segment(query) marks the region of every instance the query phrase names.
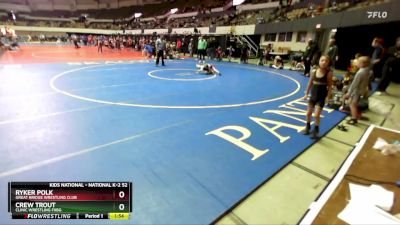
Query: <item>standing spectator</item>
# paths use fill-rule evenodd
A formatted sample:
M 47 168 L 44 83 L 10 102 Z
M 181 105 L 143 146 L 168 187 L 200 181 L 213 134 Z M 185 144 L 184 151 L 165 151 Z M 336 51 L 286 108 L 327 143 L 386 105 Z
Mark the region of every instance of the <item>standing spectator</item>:
M 133 46 L 133 41 L 131 37 L 129 35 L 127 42 L 127 47 L 129 47 L 133 48 L 134 44 Z
M 272 45 L 270 44 L 268 44 L 264 52 L 265 59 L 265 63 L 267 63 L 270 57 L 270 53 L 272 50 Z
M 358 105 L 359 101 L 362 96 L 366 96 L 368 91 L 368 87 L 370 72 L 369 66 L 370 64 L 370 58 L 365 56 L 363 56 L 358 59 L 358 67 L 360 68 L 357 72 L 345 96 L 343 97 L 346 99 L 350 98 L 350 102 L 351 119 L 346 123 L 351 124 L 356 124 L 358 119 L 362 116 L 361 115 L 358 110 Z
M 313 42 L 311 38 L 309 41 L 308 39 L 308 44 L 304 53 L 303 58 L 305 68 L 304 75 L 308 77 L 311 69 L 311 63 L 313 51 L 312 46 L 313 48 Z
M 207 46 L 207 41 L 201 36 L 200 38 L 199 36 L 198 47 L 199 63 L 205 63 L 205 59 Z
M 216 49 L 218 48 L 219 44 L 215 37 L 214 37 L 210 40 L 209 47 L 210 57 L 213 61 L 214 59 L 215 57 L 216 59 Z
M 190 57 L 193 57 L 193 49 L 194 45 L 193 42 L 193 38 L 190 38 L 189 44 L 188 45 L 188 49 Z
M 258 54 L 259 60 L 258 65 L 261 66 L 265 65 L 264 64 L 264 51 L 261 47 L 258 51 L 257 56 Z
M 74 34 L 73 34 L 71 38 L 72 38 L 74 45 L 76 49 L 80 48 L 80 46 L 78 44 L 78 36 Z
M 87 46 L 88 42 L 88 36 L 86 35 L 82 35 L 82 40 L 84 45 Z
M 311 66 L 313 66 L 317 64 L 320 52 L 317 43 L 311 39 L 308 42 L 308 47 L 307 45 L 306 50 L 303 57 L 304 63 L 305 68 L 304 75 L 308 77 L 310 74 Z
M 144 45 L 142 49 L 142 56 L 147 57 L 148 55 L 147 48 L 146 47 L 147 43 L 144 43 Z
M 218 61 L 222 61 L 223 52 L 221 47 L 219 46 L 216 51 L 216 57 Z
M 312 48 L 311 67 L 318 67 L 319 65 L 319 60 L 321 56 L 321 51 L 319 47 L 317 42 L 314 39 L 313 43 Z M 332 59 L 329 59 L 329 63 L 331 60 Z
M 338 48 L 336 44 L 336 40 L 332 38 L 329 41 L 328 47 L 327 54 L 330 58 L 331 60 L 331 66 L 333 70 L 335 68 L 335 64 L 338 59 Z
M 232 57 L 233 59 L 233 53 L 234 55 L 235 49 L 231 46 L 229 46 L 228 51 L 228 59 L 230 63 L 231 61 Z
M 148 58 L 152 58 L 154 49 L 152 45 L 150 44 L 152 43 L 147 43 L 149 44 L 146 44 L 144 48 L 146 49 L 147 53 L 146 57 Z
M 115 47 L 115 37 L 109 37 L 109 39 L 108 43 L 109 41 L 108 46 L 109 48 L 114 49 Z
M 383 63 L 384 54 L 384 50 L 383 46 L 384 40 L 381 38 L 376 38 L 378 37 L 374 38 L 371 45 L 374 49 L 371 59 L 372 65 L 373 74 L 374 78 L 381 78 L 382 67 L 384 62 Z
M 188 48 L 190 56 L 191 57 L 193 57 L 194 49 L 193 37 L 192 39 L 191 37 L 189 44 L 188 43 Z
M 160 36 L 156 41 L 156 47 L 157 55 L 156 62 L 156 66 L 158 66 L 160 57 L 161 57 L 162 62 L 162 66 L 165 66 L 164 59 L 164 52 L 166 48 L 166 44 L 164 39 L 165 38 Z
M 177 52 L 177 47 L 176 42 L 172 42 L 170 46 L 172 51 L 172 55 L 175 56 Z
M 88 44 L 91 45 L 93 44 L 93 37 L 94 36 L 90 35 L 88 37 Z
M 246 64 L 247 64 L 248 59 L 249 55 L 249 47 L 247 45 L 243 45 L 241 53 L 241 57 L 240 62 Z
M 379 95 L 386 92 L 387 87 L 388 87 L 391 81 L 395 79 L 395 75 L 399 76 L 400 74 L 400 37 L 396 38 L 396 42 L 395 46 L 390 47 L 388 51 L 388 56 L 383 66 L 382 73 L 382 79 L 379 84 L 378 86 L 378 90 L 377 94 Z M 400 80 L 397 76 L 397 81 L 399 81 Z
M 177 51 L 180 53 L 182 53 L 182 43 L 181 39 L 178 39 L 177 42 Z
M 188 42 L 187 43 L 187 38 L 183 37 L 182 40 L 181 54 L 182 52 L 184 56 L 185 56 L 188 50 L 187 48 Z
M 101 53 L 103 52 L 103 47 L 105 39 L 104 35 L 102 35 L 98 37 L 98 52 L 102 52 Z
M 44 34 L 40 34 L 39 37 L 40 43 L 43 44 L 46 38 Z
M 115 45 L 117 50 L 121 50 L 121 40 L 120 36 L 117 36 L 115 40 Z

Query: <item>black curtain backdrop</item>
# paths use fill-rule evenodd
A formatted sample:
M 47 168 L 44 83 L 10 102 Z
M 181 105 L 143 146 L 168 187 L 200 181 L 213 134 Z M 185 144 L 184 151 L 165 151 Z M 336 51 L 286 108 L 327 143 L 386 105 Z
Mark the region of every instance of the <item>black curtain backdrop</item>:
M 395 44 L 395 39 L 400 36 L 400 22 L 391 22 L 393 23 L 370 25 L 360 26 L 354 27 L 338 28 L 336 35 L 336 41 L 339 51 L 339 60 L 336 65 L 337 69 L 346 70 L 350 63 L 350 60 L 353 59 L 356 53 L 362 53 L 360 54 L 371 56 L 373 51 L 371 44 L 374 37 L 379 37 L 383 38 L 385 42 L 384 46 L 387 48 Z

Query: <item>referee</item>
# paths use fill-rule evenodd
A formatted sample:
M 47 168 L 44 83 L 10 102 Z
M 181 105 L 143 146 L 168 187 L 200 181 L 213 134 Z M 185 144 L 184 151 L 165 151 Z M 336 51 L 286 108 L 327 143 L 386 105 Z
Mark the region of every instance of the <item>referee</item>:
M 158 39 L 156 41 L 156 47 L 157 55 L 156 62 L 156 66 L 158 66 L 160 57 L 161 57 L 162 62 L 162 66 L 165 66 L 164 59 L 164 52 L 166 47 L 166 43 L 165 42 L 164 37 L 158 37 Z
M 198 42 L 198 51 L 199 59 L 199 63 L 205 63 L 205 58 L 207 46 L 207 41 L 201 36 L 200 35 Z

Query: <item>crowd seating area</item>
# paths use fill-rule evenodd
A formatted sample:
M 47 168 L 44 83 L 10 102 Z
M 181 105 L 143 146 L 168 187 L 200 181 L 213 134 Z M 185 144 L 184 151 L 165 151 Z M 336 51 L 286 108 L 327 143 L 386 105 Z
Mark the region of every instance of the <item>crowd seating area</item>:
M 226 4 L 226 0 L 194 0 L 192 1 L 168 1 L 162 4 L 147 4 L 140 6 L 136 6 L 124 7 L 112 9 L 94 9 L 88 10 L 66 11 L 54 10 L 56 11 L 44 11 L 40 10 L 36 11 L 32 11 L 29 15 L 33 16 L 66 18 L 73 17 L 78 17 L 83 14 L 88 14 L 91 18 L 100 19 L 113 19 L 118 20 L 128 18 L 132 16 L 136 12 L 141 12 L 143 15 L 143 17 L 150 17 L 162 15 L 166 13 L 173 8 L 179 8 L 179 13 L 183 13 L 197 11 L 205 11 L 209 9 L 222 6 Z
M 242 11 L 236 10 L 234 6 L 222 12 L 212 12 L 211 9 L 221 7 L 227 5 L 227 0 L 195 0 L 193 1 L 174 1 L 162 4 L 137 6 L 118 8 L 120 9 L 109 9 L 78 11 L 33 11 L 28 16 L 36 16 L 54 18 L 71 18 L 71 22 L 65 21 L 35 20 L 21 17 L 17 19 L 16 25 L 56 27 L 72 27 L 85 28 L 108 29 L 144 29 L 167 28 L 204 27 L 212 25 L 222 26 L 255 24 L 260 23 L 289 21 L 302 18 L 306 18 L 338 12 L 354 8 L 364 7 L 373 4 L 379 4 L 388 0 L 375 0 L 371 1 L 363 0 L 307 0 L 293 1 L 289 0 L 285 1 L 273 0 L 274 2 L 279 1 L 279 6 L 275 8 L 271 8 Z M 168 13 L 171 8 L 179 8 L 178 14 L 192 12 L 199 12 L 196 16 L 179 18 L 157 17 Z M 133 12 L 143 12 L 142 18 L 148 18 L 145 20 L 132 18 Z M 83 14 L 88 14 L 89 21 L 80 21 L 76 18 Z M 245 2 L 247 4 L 258 4 L 266 1 L 256 0 L 250 0 Z M 96 22 L 92 19 L 109 19 L 111 22 Z M 8 16 L 2 16 L 2 21 L 6 21 Z M 5 11 L 2 15 L 6 15 Z
M 298 2 L 294 4 L 289 4 L 293 1 L 287 0 L 289 1 L 281 1 L 282 4 L 271 12 L 271 11 L 262 10 L 257 12 L 249 12 L 246 16 L 242 16 L 238 21 L 239 24 L 243 24 L 248 18 L 259 21 L 270 22 L 277 22 L 290 21 L 299 19 L 304 18 L 308 18 L 338 12 L 350 9 L 364 7 L 371 5 L 378 4 L 385 2 L 385 0 L 375 0 L 371 1 L 363 0 L 329 0 L 328 2 L 325 0 L 314 0 L 310 1 L 304 0 Z

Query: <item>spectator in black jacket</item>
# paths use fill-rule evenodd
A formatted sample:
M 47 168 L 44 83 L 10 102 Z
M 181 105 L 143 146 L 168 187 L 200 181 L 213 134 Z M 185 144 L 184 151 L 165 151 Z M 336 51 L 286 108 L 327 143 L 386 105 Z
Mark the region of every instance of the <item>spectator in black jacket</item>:
M 378 90 L 377 94 L 381 94 L 385 92 L 391 81 L 400 81 L 399 75 L 400 71 L 400 38 L 399 36 L 396 40 L 396 44 L 393 46 L 389 48 L 387 55 L 388 56 L 385 62 L 384 63 L 382 71 L 382 79 L 379 84 L 378 86 Z M 397 77 L 394 76 L 397 75 Z
M 308 42 L 308 44 L 304 53 L 303 58 L 305 68 L 304 75 L 308 77 L 309 75 L 310 77 L 310 70 L 312 65 L 316 64 L 315 62 L 318 57 L 319 48 L 316 42 L 311 39 Z
M 333 38 L 329 40 L 328 48 L 327 53 L 331 60 L 331 66 L 333 70 L 335 68 L 335 64 L 338 59 L 338 48 L 335 42 L 337 41 Z
M 249 53 L 249 47 L 245 44 L 242 48 L 241 53 L 241 57 L 240 62 L 244 64 L 247 64 L 248 63 Z
M 377 38 L 374 38 L 371 45 L 374 49 L 371 59 L 374 78 L 381 78 L 382 74 L 381 75 L 382 71 L 384 60 L 383 60 L 385 56 L 385 50 L 383 46 L 384 40 L 381 38 L 375 37 Z

